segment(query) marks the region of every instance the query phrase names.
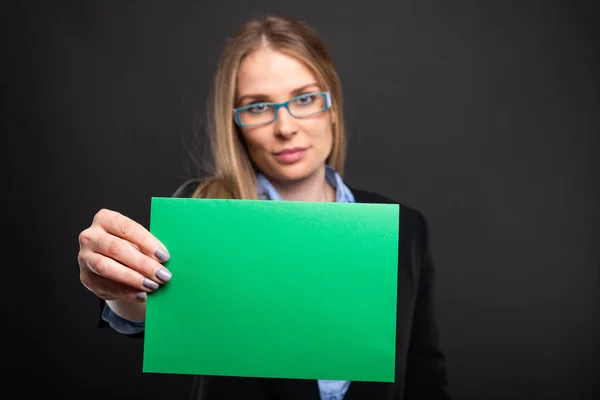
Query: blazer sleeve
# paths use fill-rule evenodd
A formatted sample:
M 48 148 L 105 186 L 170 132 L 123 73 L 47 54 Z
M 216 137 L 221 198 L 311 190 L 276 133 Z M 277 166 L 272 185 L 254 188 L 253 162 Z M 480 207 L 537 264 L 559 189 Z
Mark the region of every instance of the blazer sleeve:
M 434 303 L 434 281 L 435 271 L 429 245 L 428 225 L 423 215 L 417 211 L 418 221 L 418 238 L 422 244 L 421 264 L 419 282 L 408 354 L 407 366 L 405 399 L 409 400 L 426 399 L 450 400 L 447 390 L 447 378 L 445 357 L 439 345 L 439 336 L 435 318 Z

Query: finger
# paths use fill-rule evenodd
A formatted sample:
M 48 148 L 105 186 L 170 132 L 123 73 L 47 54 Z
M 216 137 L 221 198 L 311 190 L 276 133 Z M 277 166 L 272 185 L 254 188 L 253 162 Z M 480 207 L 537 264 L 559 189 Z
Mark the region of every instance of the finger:
M 97 275 L 112 281 L 129 287 L 137 292 L 143 291 L 146 292 L 151 292 L 159 288 L 159 284 L 133 269 L 128 267 L 109 257 L 90 251 L 82 257 L 81 263 L 90 271 Z M 90 289 L 95 291 L 95 288 Z
M 128 267 L 137 271 L 157 283 L 164 283 L 170 280 L 171 274 L 165 267 L 153 258 L 148 256 L 143 253 L 133 244 L 121 238 L 100 230 L 94 234 L 95 240 L 90 241 L 87 249 L 113 259 Z
M 81 281 L 87 288 L 100 298 L 107 300 L 124 299 L 131 302 L 145 302 L 147 298 L 147 292 L 143 291 L 139 291 L 131 287 L 96 274 L 90 271 L 85 277 L 82 273 Z
M 156 260 L 163 263 L 167 261 L 170 257 L 166 248 L 159 240 L 140 224 L 133 220 L 117 212 L 107 209 L 103 209 L 98 212 L 94 218 L 94 223 L 102 227 L 105 231 L 130 242 L 139 248 L 145 254 L 152 257 Z

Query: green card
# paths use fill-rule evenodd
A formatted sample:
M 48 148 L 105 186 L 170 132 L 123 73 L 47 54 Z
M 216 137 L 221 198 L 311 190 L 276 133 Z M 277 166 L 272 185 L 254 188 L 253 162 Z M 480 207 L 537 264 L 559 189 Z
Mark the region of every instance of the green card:
M 150 230 L 167 248 L 172 256 L 166 265 L 173 274 L 171 281 L 148 296 L 144 348 L 143 372 L 155 373 L 390 382 L 394 382 L 399 219 L 399 205 L 251 200 L 152 198 Z

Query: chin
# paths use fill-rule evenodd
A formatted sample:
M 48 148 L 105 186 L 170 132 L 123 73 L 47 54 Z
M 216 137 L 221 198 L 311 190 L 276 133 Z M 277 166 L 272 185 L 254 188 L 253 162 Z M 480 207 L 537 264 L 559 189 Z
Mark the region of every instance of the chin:
M 301 163 L 297 163 L 289 165 L 283 165 L 279 164 L 273 165 L 271 169 L 273 177 L 278 180 L 288 182 L 301 181 L 311 176 L 324 166 L 324 163 L 317 165 L 300 162 Z

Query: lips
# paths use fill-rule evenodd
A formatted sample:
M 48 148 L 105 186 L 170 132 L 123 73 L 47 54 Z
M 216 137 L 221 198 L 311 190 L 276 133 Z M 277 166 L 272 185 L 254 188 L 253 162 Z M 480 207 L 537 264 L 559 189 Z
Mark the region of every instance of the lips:
M 301 160 L 304 156 L 308 148 L 300 147 L 293 147 L 295 148 L 285 149 L 282 152 L 274 153 L 275 158 L 282 164 L 292 164 Z
M 286 149 L 280 152 L 274 153 L 276 157 L 277 156 L 287 154 L 292 154 L 306 150 L 306 148 L 302 147 L 293 147 L 295 148 Z

